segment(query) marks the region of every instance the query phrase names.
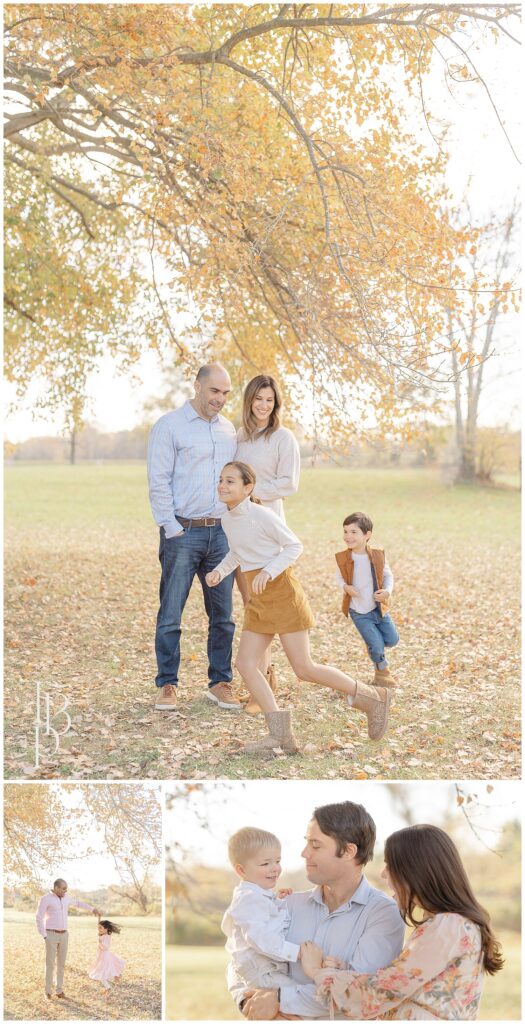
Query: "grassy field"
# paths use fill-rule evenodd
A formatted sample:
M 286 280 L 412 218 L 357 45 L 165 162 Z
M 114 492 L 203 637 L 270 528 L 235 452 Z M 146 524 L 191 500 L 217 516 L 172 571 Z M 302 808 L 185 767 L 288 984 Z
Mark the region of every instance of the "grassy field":
M 179 712 L 162 716 L 153 711 L 155 665 L 153 644 L 159 576 L 156 529 L 150 517 L 143 464 L 95 465 L 13 465 L 6 470 L 6 775 L 11 778 L 378 778 L 515 778 L 520 776 L 519 635 L 519 493 L 508 489 L 447 488 L 429 471 L 304 469 L 300 493 L 287 501 L 287 518 L 306 546 L 297 569 L 318 620 L 311 637 L 314 656 L 366 681 L 372 670 L 357 633 L 339 611 L 339 593 L 334 585 L 334 552 L 341 549 L 341 521 L 350 510 L 366 510 L 375 522 L 374 539 L 384 546 L 397 579 L 392 611 L 402 638 L 390 661 L 399 683 L 388 736 L 377 745 L 367 740 L 365 717 L 350 710 L 341 696 L 296 681 L 276 643 L 281 704 L 293 706 L 295 729 L 304 749 L 298 757 L 251 758 L 241 753 L 239 740 L 260 735 L 262 719 L 228 715 L 206 701 L 206 623 L 199 584 L 194 585 L 184 618 Z M 73 725 L 56 754 L 50 746 L 38 773 L 34 768 L 35 682 L 56 693 L 55 707 L 67 696 Z M 242 622 L 240 598 L 235 594 L 235 620 Z
M 160 918 L 126 917 L 116 919 L 122 926 L 122 934 L 113 938 L 112 949 L 127 962 L 121 982 L 113 987 L 108 998 L 104 998 L 102 986 L 89 978 L 87 973 L 96 956 L 98 936 L 96 922 L 92 917 L 69 914 L 69 945 L 64 980 L 65 1001 L 47 1000 L 44 993 L 45 963 L 44 943 L 37 931 L 33 914 L 20 911 L 4 910 L 4 1020 L 156 1020 L 161 1018 L 161 955 L 162 935 Z
M 228 957 L 223 947 L 168 946 L 166 953 L 166 1014 L 168 1020 L 237 1020 L 242 1019 L 226 989 L 225 973 Z M 500 934 L 507 963 L 504 970 L 494 977 L 486 976 L 480 1011 L 480 1020 L 520 1020 L 521 1007 L 520 970 L 520 937 L 518 932 L 504 932 Z

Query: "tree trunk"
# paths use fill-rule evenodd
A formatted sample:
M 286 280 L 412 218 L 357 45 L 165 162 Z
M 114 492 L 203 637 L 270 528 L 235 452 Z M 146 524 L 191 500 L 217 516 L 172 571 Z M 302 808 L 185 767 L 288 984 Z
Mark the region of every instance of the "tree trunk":
M 77 434 L 76 428 L 72 428 L 70 436 L 70 450 L 69 461 L 70 465 L 74 465 L 76 461 Z

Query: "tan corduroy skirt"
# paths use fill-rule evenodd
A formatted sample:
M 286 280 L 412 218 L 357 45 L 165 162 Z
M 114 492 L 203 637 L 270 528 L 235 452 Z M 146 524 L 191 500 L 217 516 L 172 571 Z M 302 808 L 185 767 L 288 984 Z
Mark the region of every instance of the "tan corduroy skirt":
M 301 585 L 290 566 L 273 580 L 269 580 L 263 592 L 257 595 L 252 592 L 252 580 L 261 570 L 253 570 L 243 573 L 248 585 L 250 596 L 245 608 L 243 629 L 264 634 L 282 634 L 307 630 L 315 626 L 315 620 Z

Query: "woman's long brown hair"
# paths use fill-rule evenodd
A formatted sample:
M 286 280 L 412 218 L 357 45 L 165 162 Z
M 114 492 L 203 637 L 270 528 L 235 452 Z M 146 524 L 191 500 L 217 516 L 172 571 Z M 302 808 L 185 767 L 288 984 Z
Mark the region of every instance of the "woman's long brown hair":
M 258 375 L 249 381 L 245 388 L 243 396 L 243 410 L 242 414 L 244 439 L 250 441 L 258 430 L 257 422 L 252 412 L 252 404 L 256 395 L 261 389 L 269 387 L 273 390 L 275 401 L 274 407 L 270 415 L 268 426 L 261 431 L 262 435 L 267 439 L 280 427 L 280 411 L 282 404 L 282 399 L 279 387 L 275 379 L 268 375 Z
M 261 499 L 253 495 L 253 489 L 256 483 L 256 474 L 254 469 L 248 464 L 241 461 L 235 461 L 235 460 L 224 465 L 222 472 L 229 466 L 235 467 L 238 471 L 245 486 L 251 483 L 252 485 L 252 493 L 250 493 L 250 501 L 256 504 L 262 505 Z
M 448 834 L 436 826 L 422 824 L 408 827 L 395 832 L 385 841 L 385 862 L 398 897 L 401 913 L 405 922 L 416 926 L 422 923 L 413 917 L 415 908 L 419 907 L 431 914 L 444 913 L 457 913 L 480 927 L 484 970 L 491 975 L 502 969 L 504 961 L 501 955 L 501 946 L 491 929 L 489 913 L 479 904 L 473 893 L 458 851 Z

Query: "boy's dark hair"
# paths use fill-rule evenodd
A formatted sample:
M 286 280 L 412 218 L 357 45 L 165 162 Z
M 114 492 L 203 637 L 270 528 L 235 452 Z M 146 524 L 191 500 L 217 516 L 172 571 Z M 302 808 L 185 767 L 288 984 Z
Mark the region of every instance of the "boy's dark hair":
M 363 533 L 372 532 L 373 530 L 373 524 L 371 519 L 364 513 L 357 512 L 349 515 L 343 520 L 343 526 L 355 524 L 361 529 Z
M 376 835 L 376 828 L 373 820 L 363 806 L 349 801 L 323 806 L 314 809 L 313 816 L 322 832 L 336 840 L 336 852 L 338 857 L 342 856 L 350 842 L 357 846 L 356 861 L 359 865 L 363 865 L 372 860 Z
M 119 934 L 121 931 L 121 927 L 107 919 L 99 920 L 99 923 L 110 935 L 114 933 Z

